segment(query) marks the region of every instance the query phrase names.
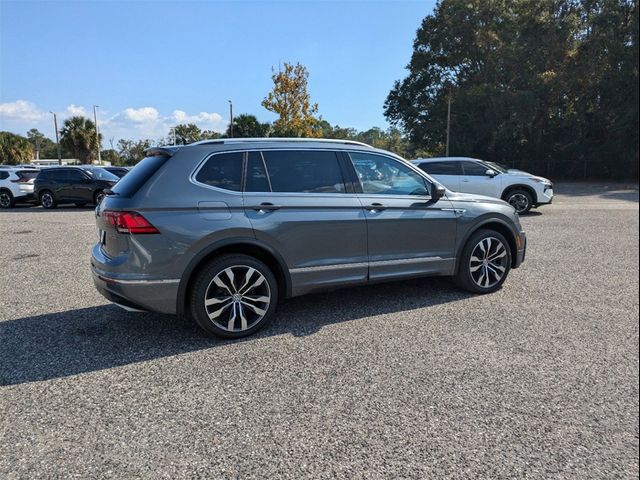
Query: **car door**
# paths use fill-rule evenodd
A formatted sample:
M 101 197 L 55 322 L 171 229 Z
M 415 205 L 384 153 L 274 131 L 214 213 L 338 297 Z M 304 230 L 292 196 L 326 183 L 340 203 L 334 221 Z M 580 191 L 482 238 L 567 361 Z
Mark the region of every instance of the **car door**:
M 427 173 L 437 181 L 443 185 L 448 189 L 452 191 L 459 191 L 460 187 L 460 178 L 462 174 L 462 169 L 459 161 L 455 161 L 424 162 L 419 164 L 418 167 L 422 170 Z
M 491 169 L 486 165 L 481 162 L 467 161 L 461 161 L 463 172 L 460 183 L 460 191 L 466 193 L 474 193 L 499 198 L 501 194 L 501 179 L 500 175 L 490 176 L 485 173 Z
M 299 294 L 324 285 L 342 285 L 365 282 L 367 278 L 367 233 L 364 213 L 359 200 L 351 184 L 345 181 L 345 166 L 343 157 L 334 150 L 310 149 L 268 149 L 248 152 L 244 191 L 245 213 L 251 222 L 257 239 L 271 246 L 282 255 L 288 266 L 292 282 L 293 294 Z
M 457 227 L 457 215 L 448 199 L 443 198 L 435 202 L 431 196 L 432 184 L 406 163 L 392 157 L 376 153 L 353 151 L 348 154 L 358 180 L 359 196 L 366 216 L 368 237 L 369 278 L 373 280 L 428 274 L 452 274 L 455 263 L 455 250 Z
M 93 180 L 85 173 L 78 169 L 69 169 L 66 176 L 68 184 L 64 196 L 70 200 L 88 202 L 93 202 Z

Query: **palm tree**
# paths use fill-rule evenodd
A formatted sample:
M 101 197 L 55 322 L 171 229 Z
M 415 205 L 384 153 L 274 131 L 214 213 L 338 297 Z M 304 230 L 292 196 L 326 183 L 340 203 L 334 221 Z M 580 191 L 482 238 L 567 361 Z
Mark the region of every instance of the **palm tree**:
M 95 158 L 97 148 L 97 144 L 95 124 L 90 120 L 81 116 L 76 116 L 65 120 L 61 131 L 60 144 L 65 148 L 73 153 L 75 157 L 83 163 L 91 163 Z
M 19 135 L 4 131 L 0 133 L 0 164 L 4 163 L 6 164 L 13 165 L 30 162 L 33 158 L 33 148 L 27 139 Z

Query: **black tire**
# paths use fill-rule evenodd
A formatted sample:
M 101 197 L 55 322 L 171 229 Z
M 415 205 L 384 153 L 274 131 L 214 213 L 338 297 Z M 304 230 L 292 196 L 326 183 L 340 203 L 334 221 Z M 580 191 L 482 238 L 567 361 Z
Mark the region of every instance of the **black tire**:
M 15 205 L 15 200 L 12 194 L 9 190 L 0 190 L 0 208 L 6 209 L 13 208 Z
M 274 315 L 278 298 L 278 284 L 272 271 L 262 262 L 250 256 L 239 254 L 231 254 L 217 257 L 204 266 L 197 274 L 190 292 L 189 301 L 190 311 L 197 324 L 206 332 L 219 337 L 235 339 L 251 335 L 269 323 Z M 233 272 L 233 281 L 227 274 L 228 269 Z M 205 301 L 216 302 L 207 306 Z M 259 283 L 255 288 L 247 288 Z M 221 288 L 220 281 L 225 287 Z M 268 297 L 268 302 L 263 300 Z
M 40 204 L 46 209 L 52 209 L 56 208 L 57 204 L 55 197 L 52 192 L 48 190 L 43 190 L 45 191 L 40 192 L 39 197 Z
M 485 294 L 494 292 L 501 288 L 511 269 L 512 259 L 509 244 L 503 235 L 496 231 L 492 230 L 481 229 L 474 233 L 467 242 L 458 263 L 458 269 L 455 279 L 456 283 L 460 288 L 474 293 Z M 487 247 L 489 250 L 486 256 L 487 262 L 480 258 Z M 481 260 L 472 260 L 473 257 Z M 486 278 L 482 276 L 486 273 Z M 480 246 L 481 242 L 484 249 Z M 498 278 L 501 273 L 502 277 Z M 504 269 L 503 273 L 500 269 Z
M 516 189 L 509 191 L 505 197 L 505 200 L 515 208 L 518 214 L 522 215 L 528 213 L 534 205 L 533 197 L 531 193 L 524 189 Z
M 101 190 L 100 190 L 94 193 L 94 205 L 97 206 L 98 206 L 104 197 L 105 195 L 103 191 Z

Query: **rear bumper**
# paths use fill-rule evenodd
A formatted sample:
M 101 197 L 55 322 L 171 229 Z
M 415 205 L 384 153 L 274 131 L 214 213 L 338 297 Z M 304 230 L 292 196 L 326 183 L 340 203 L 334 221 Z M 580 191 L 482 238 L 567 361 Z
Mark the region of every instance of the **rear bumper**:
M 99 245 L 95 245 L 93 250 L 91 265 L 93 280 L 97 290 L 108 300 L 130 308 L 168 314 L 176 314 L 179 279 L 156 279 L 141 275 L 119 274 L 104 271 L 100 267 L 102 255 Z

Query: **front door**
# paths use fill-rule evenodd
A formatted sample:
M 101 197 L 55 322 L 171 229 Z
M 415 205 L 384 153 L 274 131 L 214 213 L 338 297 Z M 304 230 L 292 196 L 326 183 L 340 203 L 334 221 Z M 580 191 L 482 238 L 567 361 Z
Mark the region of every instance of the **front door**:
M 494 176 L 489 176 L 486 173 L 490 168 L 484 164 L 470 161 L 462 161 L 463 174 L 460 181 L 460 192 L 478 194 L 498 198 L 501 196 L 501 180 L 500 175 Z
M 455 262 L 455 253 L 457 218 L 450 201 L 445 198 L 435 201 L 431 198 L 431 183 L 405 163 L 386 155 L 360 152 L 349 152 L 362 191 L 359 195 L 367 220 L 369 271 L 369 278 L 373 280 L 429 274 L 453 274 Z

